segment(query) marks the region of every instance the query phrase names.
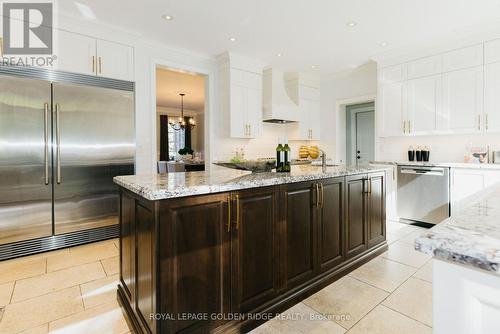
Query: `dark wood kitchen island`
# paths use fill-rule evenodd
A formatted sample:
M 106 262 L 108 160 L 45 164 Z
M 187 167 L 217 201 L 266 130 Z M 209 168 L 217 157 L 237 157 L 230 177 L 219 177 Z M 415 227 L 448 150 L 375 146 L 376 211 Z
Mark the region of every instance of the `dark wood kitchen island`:
M 173 173 L 161 175 L 116 177 L 115 181 L 120 187 L 120 282 L 118 288 L 118 299 L 136 333 L 206 333 L 247 332 L 338 279 L 386 250 L 385 205 L 385 168 L 378 166 L 349 168 L 343 167 L 329 167 L 324 174 L 320 167 L 306 166 L 293 166 L 291 173 L 269 173 L 253 174 L 225 169 L 214 172 Z

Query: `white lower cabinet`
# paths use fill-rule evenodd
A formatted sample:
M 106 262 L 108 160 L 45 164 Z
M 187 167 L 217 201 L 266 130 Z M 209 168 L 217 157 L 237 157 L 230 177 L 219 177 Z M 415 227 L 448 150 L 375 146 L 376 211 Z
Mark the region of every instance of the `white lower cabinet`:
M 482 130 L 481 120 L 483 109 L 483 66 L 443 74 L 443 113 L 440 118 L 441 122 L 440 128 L 455 133 L 470 132 L 478 132 Z
M 451 210 L 452 216 L 460 213 L 461 209 L 467 206 L 473 199 L 477 199 L 477 195 L 487 193 L 488 189 L 496 187 L 500 184 L 500 170 L 491 170 L 475 168 L 468 169 L 456 168 L 451 168 Z
M 455 262 L 451 262 L 434 259 L 433 264 L 433 334 L 486 334 L 497 333 L 500 326 L 500 281 L 496 274 L 459 264 Z

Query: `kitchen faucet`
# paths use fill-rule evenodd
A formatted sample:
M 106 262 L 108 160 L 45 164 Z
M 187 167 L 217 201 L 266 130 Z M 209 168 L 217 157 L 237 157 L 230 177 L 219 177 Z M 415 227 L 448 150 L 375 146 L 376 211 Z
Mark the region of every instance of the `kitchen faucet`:
M 325 173 L 326 173 L 326 153 L 322 150 L 320 150 L 321 154 L 322 164 L 322 172 Z

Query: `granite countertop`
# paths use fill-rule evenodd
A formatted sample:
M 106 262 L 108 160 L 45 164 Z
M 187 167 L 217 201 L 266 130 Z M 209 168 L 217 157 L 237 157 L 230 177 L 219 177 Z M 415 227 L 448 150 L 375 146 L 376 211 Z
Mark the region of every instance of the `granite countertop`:
M 378 171 L 385 171 L 388 167 L 379 165 L 370 165 L 359 167 L 348 167 L 344 166 L 328 167 L 324 174 L 321 167 L 306 165 L 292 166 L 291 173 L 277 173 L 273 172 L 253 173 L 223 168 L 217 168 L 212 171 L 205 171 L 182 173 L 175 173 L 148 175 L 140 175 L 118 176 L 113 179 L 115 183 L 149 200 L 157 200 L 237 190 L 266 186 L 306 181 Z
M 488 271 L 500 276 L 500 185 L 492 189 L 485 191 L 478 199 L 462 210 L 459 214 L 444 221 L 423 234 L 415 240 L 415 249 L 440 259 L 458 263 Z
M 447 162 L 422 162 L 412 161 L 414 162 L 406 161 L 375 161 L 371 164 L 388 165 L 392 165 L 396 166 L 401 165 L 411 166 L 426 167 L 446 167 L 453 168 L 476 169 L 487 169 L 500 170 L 500 164 L 495 164 L 487 163 L 489 164 L 469 163 Z

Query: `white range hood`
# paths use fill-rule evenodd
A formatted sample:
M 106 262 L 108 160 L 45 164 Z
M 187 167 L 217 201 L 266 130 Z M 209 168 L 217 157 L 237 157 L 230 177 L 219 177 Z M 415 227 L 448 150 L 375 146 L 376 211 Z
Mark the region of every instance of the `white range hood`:
M 272 68 L 266 68 L 263 73 L 263 121 L 271 123 L 291 123 L 299 121 L 299 107 L 289 96 L 285 87 L 285 82 L 284 73 Z

